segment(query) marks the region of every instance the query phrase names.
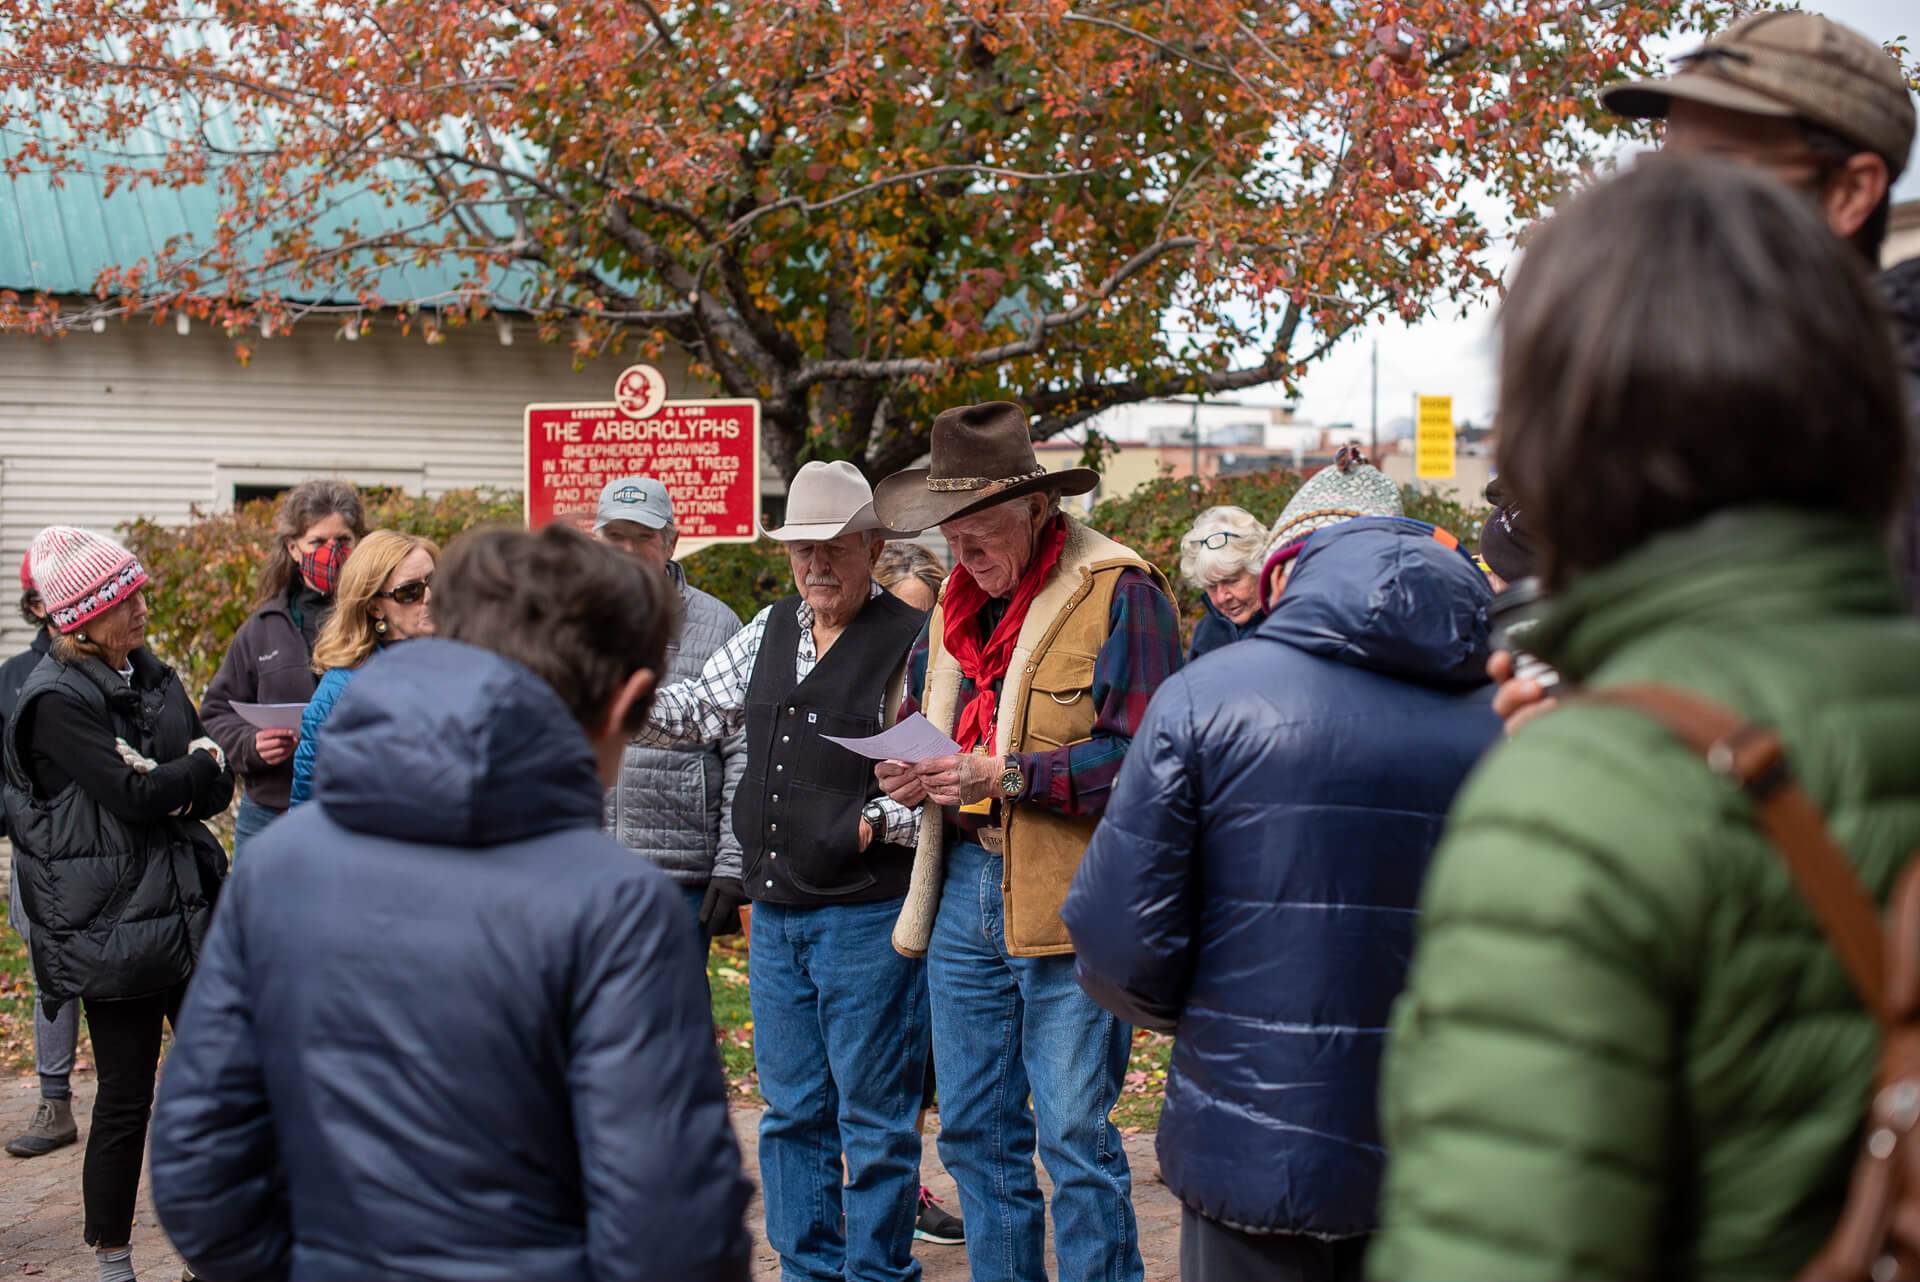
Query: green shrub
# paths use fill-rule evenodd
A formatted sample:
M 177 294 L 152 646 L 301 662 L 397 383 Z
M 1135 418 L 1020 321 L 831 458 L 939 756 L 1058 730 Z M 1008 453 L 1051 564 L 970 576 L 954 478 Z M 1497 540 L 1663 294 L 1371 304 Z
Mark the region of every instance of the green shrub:
M 270 545 L 277 500 L 261 499 L 218 514 L 198 513 L 190 524 L 171 528 L 142 517 L 119 527 L 124 540 L 148 570 L 149 643 L 153 651 L 176 669 L 196 702 L 214 676 L 232 638 L 253 609 L 257 575 Z M 444 546 L 463 531 L 483 524 L 521 524 L 524 506 L 518 493 L 483 490 L 453 491 L 430 497 L 385 489 L 363 490 L 368 530 L 387 528 L 427 537 Z
M 199 514 L 188 526 L 168 527 L 142 518 L 121 526 L 123 538 L 149 570 L 152 649 L 176 668 L 196 701 L 212 678 L 232 638 L 253 608 L 255 578 L 271 539 L 275 500 L 259 500 L 220 514 Z M 1192 482 L 1165 476 L 1124 497 L 1101 502 L 1091 513 L 1090 523 L 1161 567 L 1175 582 L 1184 618 L 1189 624 L 1201 614 L 1201 594 L 1178 581 L 1179 541 L 1204 509 L 1221 504 L 1239 505 L 1270 524 L 1301 484 L 1299 475 L 1280 471 Z M 487 490 L 452 491 L 430 497 L 389 490 L 365 490 L 368 529 L 390 528 L 430 538 L 444 547 L 464 531 L 486 524 L 521 524 L 524 506 L 518 493 Z M 693 554 L 684 563 L 690 582 L 724 601 L 744 621 L 794 589 L 785 551 L 779 543 L 764 538 L 751 544 L 718 545 Z M 1477 542 L 1484 511 L 1409 489 L 1403 491 L 1407 514 L 1449 529 L 1471 547 Z
M 768 604 L 794 593 L 792 574 L 784 545 L 763 537 L 750 544 L 726 544 L 711 546 L 682 560 L 689 583 L 719 598 L 733 610 L 744 624 Z

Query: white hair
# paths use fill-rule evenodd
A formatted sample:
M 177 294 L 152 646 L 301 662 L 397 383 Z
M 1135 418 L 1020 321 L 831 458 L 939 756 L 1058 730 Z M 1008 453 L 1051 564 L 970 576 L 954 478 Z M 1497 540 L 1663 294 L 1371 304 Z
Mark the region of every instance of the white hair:
M 1257 573 L 1263 563 L 1266 538 L 1266 526 L 1246 510 L 1237 506 L 1223 505 L 1206 509 L 1181 541 L 1180 572 L 1191 585 L 1201 589 L 1246 573 Z M 1208 537 L 1225 533 L 1224 546 L 1214 548 L 1204 546 Z

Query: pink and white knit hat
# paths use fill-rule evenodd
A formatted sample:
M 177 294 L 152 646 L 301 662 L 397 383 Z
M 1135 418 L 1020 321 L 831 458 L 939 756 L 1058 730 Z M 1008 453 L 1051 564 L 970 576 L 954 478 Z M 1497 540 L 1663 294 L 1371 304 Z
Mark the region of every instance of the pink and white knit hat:
M 60 633 L 70 633 L 115 606 L 149 581 L 147 573 L 132 553 L 112 540 L 88 530 L 67 526 L 49 526 L 34 537 L 29 554 L 33 580 L 48 610 L 50 620 Z

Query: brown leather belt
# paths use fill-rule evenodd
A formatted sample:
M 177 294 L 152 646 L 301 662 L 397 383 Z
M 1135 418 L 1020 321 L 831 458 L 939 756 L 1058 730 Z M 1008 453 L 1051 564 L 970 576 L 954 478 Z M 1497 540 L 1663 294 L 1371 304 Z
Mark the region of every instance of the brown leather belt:
M 971 834 L 971 838 L 991 853 L 1004 856 L 1005 844 L 1005 829 L 999 825 L 977 829 Z

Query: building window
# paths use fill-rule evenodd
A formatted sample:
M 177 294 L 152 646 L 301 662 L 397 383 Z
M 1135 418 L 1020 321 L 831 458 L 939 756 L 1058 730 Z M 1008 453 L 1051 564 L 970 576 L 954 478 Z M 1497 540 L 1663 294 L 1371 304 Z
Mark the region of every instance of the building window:
M 327 469 L 278 468 L 243 465 L 215 464 L 214 502 L 216 510 L 226 511 L 242 504 L 263 499 L 277 499 L 303 481 L 319 477 L 329 477 L 346 481 L 362 489 L 387 488 L 415 494 L 425 493 L 425 467 Z

